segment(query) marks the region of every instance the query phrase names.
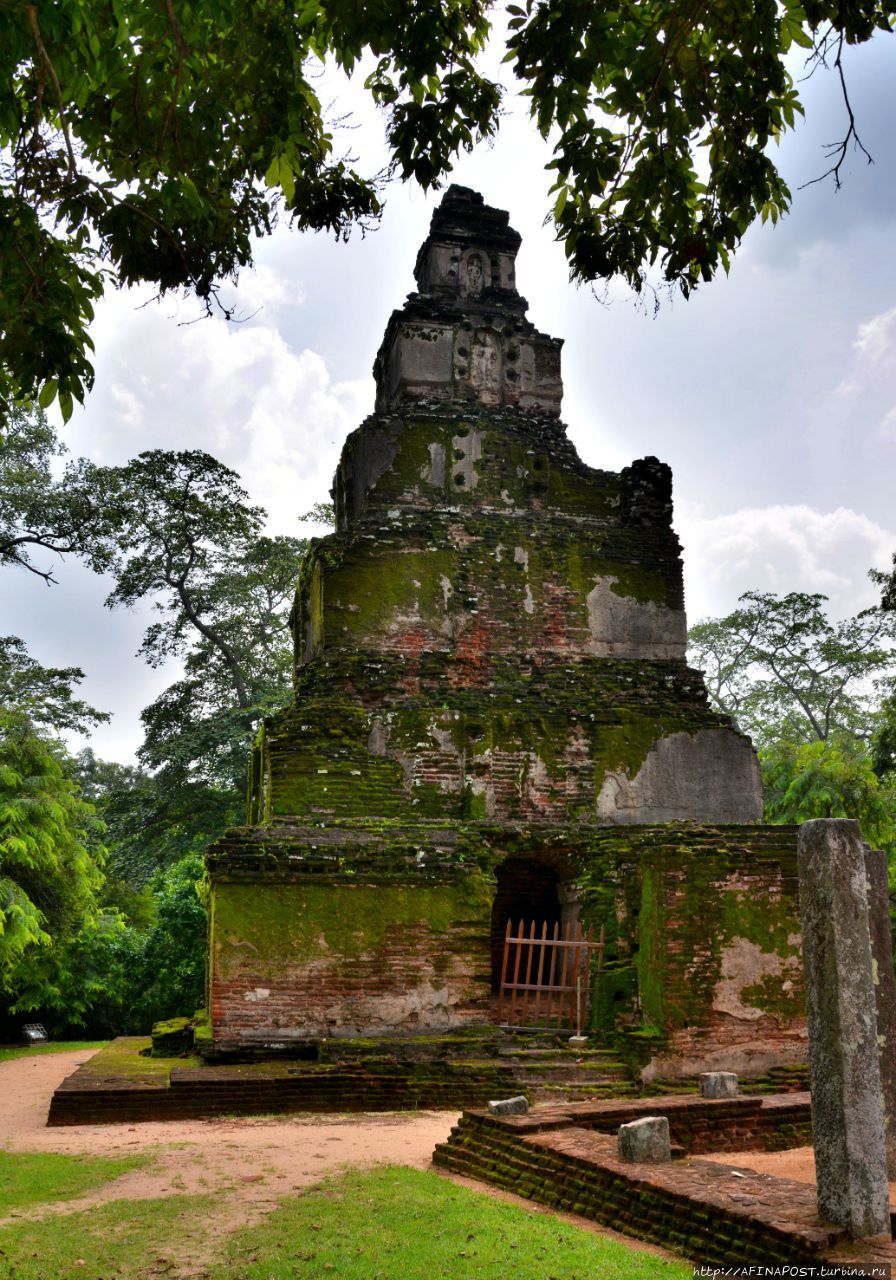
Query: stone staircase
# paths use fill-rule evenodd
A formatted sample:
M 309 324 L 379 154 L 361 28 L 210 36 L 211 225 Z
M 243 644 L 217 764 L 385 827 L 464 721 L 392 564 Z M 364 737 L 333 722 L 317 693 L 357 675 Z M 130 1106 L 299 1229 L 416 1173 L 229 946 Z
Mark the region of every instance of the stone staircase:
M 613 1050 L 590 1045 L 584 1048 L 568 1046 L 568 1035 L 541 1031 L 531 1032 L 503 1030 L 498 1049 L 498 1058 L 510 1067 L 520 1093 L 524 1093 L 532 1103 L 583 1101 L 600 1098 L 633 1096 L 639 1091 L 626 1066 Z
M 524 1093 L 532 1103 L 545 1102 L 565 1103 L 637 1095 L 638 1089 L 624 1063 L 613 1050 L 590 1043 L 587 1047 L 569 1047 L 569 1033 L 542 1029 L 491 1027 L 440 1037 L 389 1037 L 375 1041 L 328 1042 L 326 1053 L 327 1060 L 345 1065 L 362 1062 L 368 1070 L 440 1063 L 463 1067 L 471 1079 L 491 1080 L 503 1097 L 510 1093 Z

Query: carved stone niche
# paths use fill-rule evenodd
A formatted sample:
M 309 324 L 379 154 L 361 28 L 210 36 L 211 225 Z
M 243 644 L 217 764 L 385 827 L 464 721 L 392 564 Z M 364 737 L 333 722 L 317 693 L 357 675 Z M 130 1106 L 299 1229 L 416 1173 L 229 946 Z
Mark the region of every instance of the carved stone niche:
M 493 329 L 483 327 L 473 331 L 470 357 L 469 380 L 472 388 L 480 402 L 489 405 L 499 404 L 502 400 L 502 394 L 504 387 L 504 357 L 500 334 Z
M 438 297 L 447 295 L 461 299 L 478 299 L 496 290 L 513 297 L 503 299 L 506 305 L 513 305 L 516 311 L 523 310 L 523 303 L 516 291 L 515 274 L 515 252 L 489 252 L 487 246 L 478 244 L 466 248 L 458 243 L 430 243 L 423 261 L 417 267 L 417 282 L 422 294 Z
M 515 258 L 520 245 L 520 235 L 509 226 L 507 213 L 485 205 L 480 194 L 459 186 L 452 186 L 434 214 L 429 234 L 419 252 L 414 274 L 420 295 L 444 299 L 473 300 L 488 294 L 501 296 L 502 304 L 518 312 L 525 310 L 525 302 L 517 294 L 515 276 Z
M 500 330 L 489 324 L 480 324 L 474 327 L 472 320 L 467 320 L 457 330 L 455 339 L 454 374 L 457 394 L 462 397 L 477 398 L 481 403 L 492 406 L 514 399 L 506 395 L 505 369 L 506 357 L 504 342 Z

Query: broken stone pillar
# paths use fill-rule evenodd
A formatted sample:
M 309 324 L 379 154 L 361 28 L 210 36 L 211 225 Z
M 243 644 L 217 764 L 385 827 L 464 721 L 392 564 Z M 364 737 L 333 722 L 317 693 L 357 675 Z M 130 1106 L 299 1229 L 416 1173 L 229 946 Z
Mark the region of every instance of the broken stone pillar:
M 738 1096 L 738 1077 L 735 1073 L 725 1072 L 707 1072 L 699 1074 L 699 1089 L 702 1097 L 716 1099 L 734 1097 Z
M 638 1163 L 663 1163 L 671 1161 L 671 1146 L 669 1124 L 667 1116 L 645 1117 L 620 1125 L 618 1133 L 618 1149 L 620 1157 L 625 1160 Z
M 818 1207 L 821 1216 L 844 1227 L 853 1239 L 890 1235 L 887 1172 L 877 1037 L 876 1004 L 868 913 L 868 896 L 865 851 L 857 821 L 841 819 L 818 819 L 801 824 L 798 847 L 799 882 L 803 931 L 803 952 L 809 1034 L 809 1053 Z
M 528 1099 L 523 1095 L 518 1095 L 507 1099 L 488 1101 L 488 1109 L 491 1115 L 508 1115 L 527 1114 L 529 1109 Z
M 889 891 L 886 855 L 882 851 L 865 848 L 865 862 L 868 880 L 869 921 L 876 999 L 877 1029 L 888 1173 L 890 1180 L 896 1179 L 896 978 L 893 967 L 893 955 L 889 908 Z

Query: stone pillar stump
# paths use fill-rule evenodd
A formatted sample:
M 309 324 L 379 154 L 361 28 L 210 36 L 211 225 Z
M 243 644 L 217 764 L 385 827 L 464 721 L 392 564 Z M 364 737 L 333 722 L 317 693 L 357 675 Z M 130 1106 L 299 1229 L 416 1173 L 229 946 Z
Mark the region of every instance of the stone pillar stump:
M 890 1226 L 881 1083 L 878 1059 L 876 1000 L 870 937 L 865 849 L 857 822 L 843 819 L 818 819 L 802 824 L 799 835 L 798 858 L 808 1024 L 813 1129 L 819 1214 L 845 1228 L 854 1239 L 890 1235 Z

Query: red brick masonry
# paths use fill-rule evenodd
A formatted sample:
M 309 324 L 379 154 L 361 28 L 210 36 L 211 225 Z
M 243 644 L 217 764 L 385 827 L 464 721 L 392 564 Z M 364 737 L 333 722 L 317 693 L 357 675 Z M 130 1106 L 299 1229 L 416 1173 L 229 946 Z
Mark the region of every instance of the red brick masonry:
M 132 1060 L 104 1065 L 102 1052 L 64 1080 L 52 1097 L 47 1124 L 52 1126 L 174 1120 L 228 1115 L 413 1109 L 420 1107 L 456 1109 L 515 1091 L 513 1068 L 504 1064 L 424 1063 L 329 1064 L 277 1062 L 200 1066 L 189 1062 L 151 1074 L 140 1067 L 148 1061 L 136 1056 L 143 1039 L 121 1038 L 112 1045 L 133 1049 Z
M 818 1218 L 814 1186 L 688 1156 L 665 1165 L 630 1164 L 618 1158 L 614 1133 L 619 1124 L 640 1115 L 667 1114 L 674 1144 L 689 1151 L 768 1150 L 805 1144 L 809 1137 L 809 1095 L 793 1094 L 754 1099 L 713 1100 L 687 1097 L 537 1108 L 525 1116 L 497 1117 L 478 1110 L 465 1112 L 447 1143 L 437 1146 L 433 1162 L 446 1169 L 494 1184 L 544 1204 L 578 1214 L 635 1237 L 666 1245 L 696 1262 L 722 1267 L 753 1264 L 810 1265 L 822 1262 L 873 1261 L 896 1262 L 893 1242 L 861 1248 L 849 1241 L 843 1230 Z

